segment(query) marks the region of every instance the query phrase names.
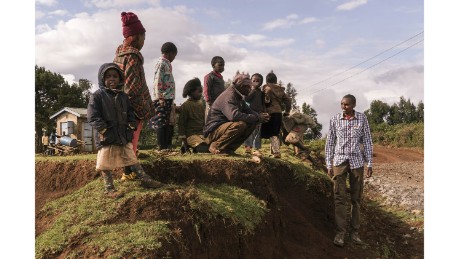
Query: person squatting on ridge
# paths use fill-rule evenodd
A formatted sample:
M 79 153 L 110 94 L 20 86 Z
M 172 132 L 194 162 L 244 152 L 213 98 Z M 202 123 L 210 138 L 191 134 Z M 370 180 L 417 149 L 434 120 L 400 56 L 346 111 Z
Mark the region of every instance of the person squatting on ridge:
M 343 246 L 346 230 L 347 215 L 346 200 L 346 181 L 348 176 L 350 186 L 351 196 L 351 219 L 350 223 L 351 231 L 351 240 L 356 243 L 361 244 L 364 242 L 359 238 L 358 232 L 360 225 L 360 206 L 363 190 L 364 161 L 367 161 L 367 168 L 366 177 L 372 177 L 372 161 L 373 147 L 369 124 L 367 118 L 363 113 L 355 111 L 356 99 L 353 95 L 348 94 L 343 97 L 341 101 L 341 106 L 342 112 L 332 117 L 330 121 L 330 127 L 327 136 L 325 151 L 326 153 L 326 164 L 329 176 L 333 181 L 335 208 L 335 221 L 337 228 L 337 232 L 333 242 L 338 246 Z
M 205 116 L 205 120 L 206 120 L 210 109 L 213 103 L 216 99 L 225 89 L 225 82 L 221 73 L 224 71 L 225 63 L 224 59 L 219 56 L 214 56 L 211 61 L 211 63 L 213 70 L 204 77 L 204 97 L 206 104 Z
M 115 63 L 104 63 L 99 70 L 98 77 L 99 89 L 91 95 L 87 108 L 88 122 L 96 131 L 96 144 L 98 151 L 97 155 L 96 170 L 102 172 L 102 176 L 105 184 L 105 192 L 109 197 L 116 198 L 123 196 L 121 192 L 116 190 L 113 183 L 112 170 L 117 167 L 129 167 L 136 179 L 140 179 L 140 184 L 145 187 L 156 188 L 163 184 L 154 180 L 144 172 L 143 168 L 139 163 L 133 149 L 132 139 L 137 123 L 135 116 L 127 95 L 123 92 L 123 86 L 124 78 L 123 73 Z
M 263 82 L 263 77 L 260 73 L 256 73 L 251 76 L 252 84 L 250 93 L 243 99 L 248 103 L 250 108 L 254 111 L 259 112 L 257 113 L 265 112 L 264 95 L 260 88 Z M 260 135 L 261 123 L 258 123 L 255 128 L 252 134 L 246 139 L 244 143 L 245 147 L 245 154 L 251 154 L 251 149 L 254 147 L 253 155 L 260 156 L 262 155 L 260 151 L 261 147 L 261 139 Z
M 233 79 L 232 85 L 216 98 L 208 114 L 203 132 L 206 139 L 206 143 L 210 145 L 209 151 L 214 154 L 224 154 L 233 155 L 235 151 L 248 137 L 253 131 L 257 124 L 268 121 L 269 117 L 268 113 L 258 113 L 250 109 L 243 98 L 249 94 L 252 83 L 248 74 L 241 73 L 237 72 Z
M 194 78 L 186 83 L 184 87 L 182 96 L 185 98 L 190 97 L 181 105 L 178 123 L 179 138 L 182 142 L 181 153 L 185 153 L 190 152 L 189 148 L 191 147 L 194 153 L 209 153 L 209 147 L 206 143 L 203 134 L 203 129 L 205 122 L 205 104 L 202 99 L 203 87 L 201 86 L 201 82 L 198 78 Z
M 124 91 L 128 96 L 130 102 L 134 110 L 136 122 L 136 129 L 134 133 L 132 142 L 134 151 L 137 155 L 137 149 L 139 138 L 143 125 L 143 121 L 148 119 L 154 114 L 154 108 L 148 87 L 146 83 L 144 69 L 143 67 L 144 59 L 140 51 L 144 45 L 146 31 L 136 14 L 129 12 L 122 12 L 121 15 L 122 27 L 122 31 L 124 38 L 123 42 L 116 50 L 115 58 L 113 62 L 123 71 L 125 80 L 124 85 Z M 130 173 L 129 169 L 124 171 L 126 176 Z
M 174 131 L 175 117 L 175 107 L 174 103 L 175 95 L 175 83 L 172 71 L 172 67 L 171 63 L 175 58 L 178 52 L 177 48 L 172 42 L 167 42 L 162 45 L 161 50 L 162 55 L 158 60 L 155 66 L 153 87 L 154 101 L 153 101 L 156 112 L 151 121 L 152 128 L 157 132 L 157 142 L 159 147 L 159 151 L 168 152 L 172 147 L 172 140 Z
M 263 92 L 265 93 L 264 98 L 267 113 L 270 115 L 270 120 L 266 123 L 262 124 L 261 129 L 261 137 L 266 139 L 270 138 L 270 151 L 272 155 L 276 158 L 281 158 L 280 147 L 280 142 L 279 137 L 282 120 L 282 116 L 288 116 L 291 109 L 291 100 L 285 92 L 285 88 L 278 84 L 277 83 L 277 77 L 272 71 L 266 75 L 266 83 L 262 88 Z M 283 104 L 284 106 L 284 114 L 283 111 Z

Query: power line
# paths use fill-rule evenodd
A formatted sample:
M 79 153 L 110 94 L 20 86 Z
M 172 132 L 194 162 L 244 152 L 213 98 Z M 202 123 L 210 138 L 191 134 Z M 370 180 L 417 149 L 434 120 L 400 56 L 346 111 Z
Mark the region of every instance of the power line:
M 355 76 L 376 66 L 393 57 L 401 53 L 414 46 L 423 41 L 425 40 L 423 39 L 419 41 L 392 55 L 386 58 L 363 70 L 354 74 L 339 81 L 323 88 L 313 92 L 310 94 L 312 95 L 316 93 L 321 91 L 338 84 Z
M 301 89 L 304 90 L 310 88 L 314 86 L 330 80 L 331 79 L 346 72 L 350 71 L 350 70 L 359 66 L 381 55 L 403 44 L 424 33 L 424 31 L 423 31 L 419 33 L 387 49 L 362 62 L 347 69 L 346 70 L 331 76 L 325 79 L 306 87 L 306 88 Z

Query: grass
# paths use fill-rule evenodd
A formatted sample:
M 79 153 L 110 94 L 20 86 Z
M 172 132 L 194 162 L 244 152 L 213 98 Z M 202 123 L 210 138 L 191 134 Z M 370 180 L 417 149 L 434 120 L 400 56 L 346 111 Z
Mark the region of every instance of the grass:
M 263 217 L 268 210 L 265 201 L 259 199 L 254 196 L 247 190 L 233 186 L 223 185 L 213 186 L 200 184 L 196 188 L 199 194 L 200 199 L 195 201 L 191 200 L 191 208 L 194 210 L 208 211 L 208 215 L 212 218 L 222 217 L 229 220 L 234 224 L 241 226 L 243 231 L 247 234 L 253 232 L 257 225 L 261 222 Z

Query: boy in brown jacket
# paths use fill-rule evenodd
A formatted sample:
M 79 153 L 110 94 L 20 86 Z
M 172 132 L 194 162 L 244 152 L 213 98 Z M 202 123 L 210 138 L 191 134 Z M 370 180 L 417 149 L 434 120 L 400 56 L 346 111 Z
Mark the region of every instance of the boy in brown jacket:
M 271 154 L 276 158 L 281 158 L 280 149 L 280 142 L 279 137 L 281 126 L 283 116 L 288 116 L 291 109 L 291 100 L 285 92 L 285 88 L 278 84 L 277 83 L 277 77 L 272 71 L 266 75 L 266 84 L 261 88 L 265 94 L 265 99 L 266 111 L 270 116 L 270 120 L 267 122 L 262 124 L 261 131 L 261 137 L 266 139 L 270 138 L 271 146 Z M 283 103 L 284 105 L 284 114 L 283 111 Z

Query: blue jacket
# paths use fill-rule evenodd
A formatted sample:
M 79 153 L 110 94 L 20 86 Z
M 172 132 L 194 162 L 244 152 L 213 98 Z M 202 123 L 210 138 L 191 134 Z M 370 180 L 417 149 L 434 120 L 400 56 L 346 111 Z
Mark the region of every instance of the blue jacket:
M 87 121 L 96 131 L 96 145 L 97 149 L 110 145 L 118 145 L 122 146 L 132 141 L 133 137 L 133 132 L 136 126 L 136 121 L 133 108 L 132 108 L 127 95 L 123 92 L 124 78 L 123 73 L 115 63 L 105 63 L 99 68 L 98 79 L 99 89 L 91 95 L 87 108 Z M 116 90 L 105 87 L 103 76 L 110 67 L 117 70 L 120 76 L 120 83 Z M 102 135 L 101 133 L 105 128 L 105 131 Z

